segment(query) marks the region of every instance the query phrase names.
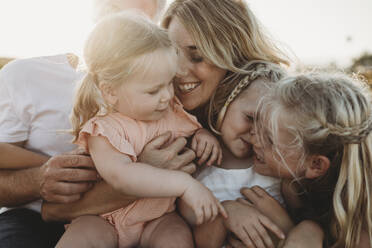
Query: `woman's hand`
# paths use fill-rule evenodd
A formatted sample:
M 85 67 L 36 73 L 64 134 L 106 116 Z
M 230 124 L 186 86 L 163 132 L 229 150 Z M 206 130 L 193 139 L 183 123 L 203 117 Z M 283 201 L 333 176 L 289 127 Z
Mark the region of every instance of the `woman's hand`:
M 195 158 L 195 154 L 192 150 L 185 147 L 187 142 L 185 138 L 181 137 L 178 138 L 169 145 L 164 147 L 168 142 L 171 137 L 171 132 L 167 132 L 155 138 L 145 146 L 142 152 L 139 156 L 138 161 L 144 163 L 160 168 L 175 170 L 181 170 L 187 173 L 191 174 L 195 171 L 196 167 L 192 162 Z
M 196 225 L 199 225 L 203 223 L 209 221 L 213 221 L 217 217 L 219 213 L 224 217 L 227 218 L 227 214 L 224 208 L 221 203 L 217 200 L 211 191 L 199 182 L 194 180 L 190 185 L 185 191 L 181 198 L 193 211 L 195 215 L 196 221 Z
M 227 201 L 223 203 L 223 204 L 229 215 L 229 219 L 225 219 L 225 225 L 231 232 L 235 234 L 238 239 L 240 239 L 243 244 L 248 247 L 267 248 L 265 247 L 273 248 L 274 245 L 269 234 L 266 229 L 270 230 L 277 236 L 281 239 L 284 239 L 284 235 L 277 225 L 275 224 L 268 218 L 252 206 L 247 204 L 235 201 Z M 239 247 L 240 242 L 233 238 L 230 238 L 230 242 L 231 247 Z
M 196 155 L 199 159 L 197 164 L 201 165 L 206 162 L 207 165 L 209 166 L 215 163 L 220 166 L 222 162 L 222 150 L 219 142 L 215 136 L 210 133 L 210 132 L 203 128 L 197 131 L 194 136 L 192 140 L 191 147 L 196 153 Z

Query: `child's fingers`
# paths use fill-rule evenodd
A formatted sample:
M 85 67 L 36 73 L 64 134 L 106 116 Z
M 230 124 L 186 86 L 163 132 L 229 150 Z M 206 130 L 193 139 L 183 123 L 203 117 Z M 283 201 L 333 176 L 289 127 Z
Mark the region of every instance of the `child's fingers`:
M 254 191 L 250 188 L 245 188 L 241 189 L 241 194 L 254 204 L 259 200 L 260 196 Z
M 261 238 L 265 244 L 264 248 L 265 247 L 270 248 L 274 248 L 274 245 L 267 231 L 262 225 L 259 224 L 255 226 L 255 227 Z
M 197 148 L 198 143 L 196 137 L 195 139 L 195 135 L 192 139 L 191 148 L 194 152 L 195 150 L 196 152 Z
M 246 228 L 243 227 L 240 233 L 236 233 L 236 235 L 241 241 L 245 246 L 243 247 L 256 247 L 253 243 L 249 235 L 249 233 Z M 240 245 L 239 242 L 238 244 Z M 240 247 L 239 245 L 238 247 Z
M 205 142 L 197 142 L 197 146 L 196 153 L 197 157 L 201 157 L 205 150 L 207 143 Z
M 260 235 L 255 228 L 252 228 L 248 230 L 246 228 L 245 230 L 248 234 L 250 238 L 254 245 L 253 247 L 260 248 L 265 248 L 264 242 L 263 241 Z M 248 247 L 250 247 L 249 245 Z
M 243 198 L 238 198 L 237 200 L 238 202 L 243 204 L 252 206 L 252 203 L 247 200 Z
M 213 147 L 213 145 L 212 145 L 208 143 L 207 143 L 205 147 L 205 149 L 201 157 L 198 162 L 198 164 L 204 164 L 206 162 L 210 155 Z
M 252 243 L 249 243 L 251 244 L 247 246 L 242 243 L 238 240 L 230 236 L 229 235 L 228 241 L 229 245 L 225 247 L 238 248 L 243 248 L 250 247 L 254 247 Z
M 285 239 L 285 235 L 279 227 L 268 218 L 265 216 L 260 216 L 259 219 L 260 223 L 275 234 L 279 239 Z
M 214 162 L 215 163 L 218 158 L 218 154 L 219 156 L 218 151 L 219 149 L 215 146 L 213 146 L 212 151 L 212 153 L 207 163 L 207 166 L 211 166 Z
M 218 212 L 218 208 L 216 204 L 212 204 L 211 208 L 212 210 L 212 214 L 210 222 L 213 222 L 215 220 L 219 213 Z
M 220 165 L 222 164 L 222 158 L 223 158 L 222 154 L 222 150 L 220 147 L 219 150 L 218 160 L 217 164 Z
M 263 197 L 268 195 L 270 196 L 264 189 L 259 186 L 256 185 L 256 186 L 251 187 L 251 190 L 255 192 L 259 197 Z
M 218 211 L 223 217 L 227 219 L 228 217 L 228 215 L 225 209 L 219 201 L 217 199 L 217 203 Z
M 203 223 L 204 215 L 203 209 L 200 207 L 196 209 L 194 209 L 194 211 L 196 219 L 196 224 L 199 225 Z
M 204 216 L 203 223 L 205 222 L 209 222 L 207 221 L 211 220 L 212 216 L 212 210 L 210 205 L 206 206 L 203 207 L 204 212 Z

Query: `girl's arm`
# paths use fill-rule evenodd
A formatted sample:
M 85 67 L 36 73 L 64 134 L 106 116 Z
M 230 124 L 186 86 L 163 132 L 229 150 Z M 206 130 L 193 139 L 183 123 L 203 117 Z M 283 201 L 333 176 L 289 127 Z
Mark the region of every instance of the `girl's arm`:
M 25 142 L 19 142 L 17 143 L 0 143 L 0 169 L 22 169 L 34 167 L 38 167 L 45 163 L 50 157 L 32 152 L 22 148 L 24 143 Z
M 44 219 L 48 221 L 70 221 L 82 215 L 86 215 L 90 214 L 94 215 L 106 213 L 121 207 L 124 207 L 133 202 L 134 197 L 127 196 L 120 193 L 115 190 L 103 180 L 95 184 L 93 189 L 84 194 L 80 200 L 67 204 L 43 203 L 42 214 Z M 194 172 L 195 166 L 192 162 L 196 155 L 189 149 L 185 149 L 186 139 L 181 137 L 178 138 L 166 147 L 163 146 L 169 141 L 171 135 L 170 131 L 157 137 L 146 145 L 139 157 L 139 161 L 155 166 L 159 168 L 179 170 L 186 172 L 190 174 Z
M 207 188 L 187 174 L 179 171 L 159 169 L 143 163 L 133 163 L 130 158 L 113 148 L 106 138 L 98 136 L 98 137 L 88 137 L 88 143 L 91 155 L 98 171 L 103 178 L 117 190 L 125 194 L 132 195 L 139 197 L 180 197 L 194 210 L 197 220 L 197 225 L 216 217 L 219 212 L 225 217 L 227 217 L 225 210 L 219 202 Z
M 192 177 L 184 172 L 160 169 L 143 163 L 136 163 L 131 161 L 130 157 L 118 151 L 111 145 L 107 139 L 101 136 L 90 136 L 88 139 L 89 150 L 97 170 L 102 178 L 115 189 L 124 194 L 133 195 L 139 197 L 168 197 L 181 196 L 192 183 Z

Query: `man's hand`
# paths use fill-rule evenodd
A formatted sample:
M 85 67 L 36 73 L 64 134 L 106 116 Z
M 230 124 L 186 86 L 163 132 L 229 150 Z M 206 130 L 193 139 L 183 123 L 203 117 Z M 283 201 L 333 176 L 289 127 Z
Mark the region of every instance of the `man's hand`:
M 164 147 L 168 142 L 171 137 L 171 132 L 167 132 L 155 138 L 150 142 L 146 145 L 139 157 L 138 161 L 144 163 L 160 168 L 175 170 L 181 170 L 187 173 L 191 174 L 195 171 L 196 167 L 192 162 L 195 158 L 195 153 L 190 149 L 185 147 L 187 142 L 185 138 L 181 137 L 178 138 L 169 145 Z
M 40 195 L 45 201 L 57 203 L 68 203 L 79 200 L 86 191 L 90 190 L 99 177 L 94 167 L 92 159 L 88 156 L 82 155 L 81 151 L 76 150 L 74 154 L 58 155 L 51 158 L 43 165 L 40 168 Z

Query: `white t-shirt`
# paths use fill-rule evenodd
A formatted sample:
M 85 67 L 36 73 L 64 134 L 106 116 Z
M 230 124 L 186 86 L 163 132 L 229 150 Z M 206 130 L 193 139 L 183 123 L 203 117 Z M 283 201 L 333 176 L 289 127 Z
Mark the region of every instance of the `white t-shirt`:
M 225 169 L 213 166 L 208 166 L 197 176 L 197 180 L 199 181 L 211 190 L 215 196 L 219 201 L 231 200 L 235 200 L 243 197 L 240 192 L 240 188 L 247 187 L 259 186 L 265 190 L 273 197 L 282 204 L 284 203 L 281 193 L 280 184 L 281 180 L 279 178 L 275 178 L 261 175 L 257 173 L 253 170 L 253 166 L 245 169 Z
M 63 130 L 70 129 L 69 115 L 71 110 L 75 85 L 83 76 L 83 72 L 77 72 L 69 63 L 65 54 L 60 55 L 16 60 L 6 65 L 0 72 L 0 142 L 6 142 L 11 143 L 15 142 L 26 141 L 25 148 L 38 153 L 51 156 L 73 150 L 76 146 L 71 143 L 72 136 Z M 40 212 L 40 201 L 23 206 Z

